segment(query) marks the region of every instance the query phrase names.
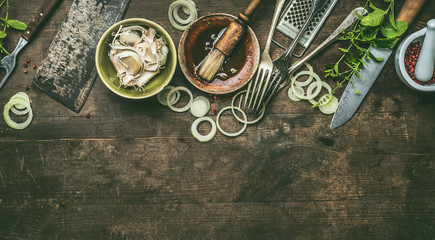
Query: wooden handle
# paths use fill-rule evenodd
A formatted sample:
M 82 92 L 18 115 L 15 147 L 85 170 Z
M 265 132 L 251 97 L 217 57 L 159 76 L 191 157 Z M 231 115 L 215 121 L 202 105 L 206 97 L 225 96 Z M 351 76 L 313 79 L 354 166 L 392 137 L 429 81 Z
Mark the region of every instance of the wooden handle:
M 45 0 L 38 11 L 37 12 L 34 16 L 31 22 L 30 22 L 21 37 L 25 39 L 25 40 L 30 41 L 35 32 L 39 29 L 43 22 L 49 15 L 54 9 L 62 0 Z
M 427 0 L 407 0 L 404 4 L 400 11 L 396 20 L 399 21 L 404 21 L 408 22 L 408 26 L 412 24 L 412 23 Z
M 215 48 L 219 49 L 224 55 L 229 56 L 235 47 L 242 37 L 246 29 L 246 25 L 249 21 L 252 16 L 259 5 L 263 0 L 252 0 L 242 13 L 240 13 L 238 19 L 231 22 L 227 29 L 218 41 L 215 46 Z

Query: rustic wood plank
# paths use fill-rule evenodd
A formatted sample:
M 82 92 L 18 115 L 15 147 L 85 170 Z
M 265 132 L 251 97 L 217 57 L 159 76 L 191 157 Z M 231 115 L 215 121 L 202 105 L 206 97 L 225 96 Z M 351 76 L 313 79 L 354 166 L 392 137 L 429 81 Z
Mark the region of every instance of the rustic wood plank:
M 0 92 L 1 106 L 17 91 L 26 91 L 31 97 L 35 116 L 31 127 L 21 131 L 11 130 L 0 120 L 0 239 L 431 239 L 435 238 L 435 190 L 435 129 L 434 123 L 435 113 L 434 94 L 422 94 L 409 89 L 401 83 L 390 60 L 357 113 L 349 123 L 333 131 L 328 130 L 331 116 L 326 116 L 306 103 L 291 103 L 283 92 L 272 102 L 264 119 L 237 138 L 229 138 L 220 134 L 208 144 L 199 143 L 190 135 L 190 125 L 194 119 L 189 113 L 177 114 L 162 106 L 154 99 L 135 101 L 123 99 L 113 94 L 97 79 L 83 110 L 78 114 L 73 113 L 32 86 L 33 69 L 29 69 L 30 74 L 24 74 L 21 65 L 27 58 L 38 65 L 73 1 L 64 0 L 36 38 L 20 53 L 16 70 Z M 165 27 L 177 44 L 182 33 L 170 27 L 167 17 L 167 8 L 171 1 L 133 1 L 125 18 L 140 17 L 151 19 Z M 327 37 L 352 9 L 364 4 L 364 0 L 340 1 L 312 45 L 311 50 Z M 216 12 L 236 14 L 247 5 L 248 0 L 196 1 L 200 15 Z M 253 19 L 252 25 L 263 47 L 274 7 L 270 4 L 261 7 Z M 10 1 L 11 15 L 27 23 L 43 1 Z M 310 62 L 320 74 L 324 64 L 338 59 L 337 43 Z M 412 31 L 434 15 L 435 3 L 428 1 Z M 191 87 L 178 69 L 171 85 L 186 85 L 196 95 L 205 95 Z M 6 45 L 8 49 L 13 49 L 19 37 L 19 32 L 10 31 Z M 226 112 L 224 128 L 232 131 L 240 128 Z M 219 109 L 229 104 L 230 96 L 226 96 L 226 101 L 212 103 L 213 108 Z M 281 51 L 274 47 L 273 57 L 277 57 Z M 396 10 L 405 2 L 397 0 Z

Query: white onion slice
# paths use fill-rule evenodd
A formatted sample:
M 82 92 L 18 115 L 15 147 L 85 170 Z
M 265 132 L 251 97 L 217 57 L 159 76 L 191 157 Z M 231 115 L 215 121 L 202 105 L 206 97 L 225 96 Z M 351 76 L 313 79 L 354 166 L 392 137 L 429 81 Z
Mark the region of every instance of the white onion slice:
M 235 109 L 242 113 L 245 122 L 247 121 L 247 117 L 245 113 L 241 109 L 241 108 L 233 106 L 230 106 L 223 108 L 218 114 L 216 118 L 216 124 L 220 132 L 226 136 L 231 137 L 235 137 L 240 135 L 245 131 L 247 127 L 247 123 L 243 123 L 243 127 L 242 128 L 239 132 L 233 133 L 228 133 L 226 132 L 220 127 L 219 120 L 220 117 L 223 112 L 230 109 Z
M 4 119 L 7 125 L 12 128 L 15 129 L 20 130 L 25 128 L 29 126 L 31 122 L 33 117 L 33 113 L 30 104 L 31 103 L 21 99 L 12 99 L 5 105 L 3 113 Z M 10 110 L 14 105 L 23 105 L 29 110 L 27 120 L 21 123 L 17 123 L 10 118 L 9 112 Z
M 310 84 L 316 84 L 317 87 L 315 92 L 309 95 L 307 91 L 307 95 L 303 95 L 298 93 L 295 88 L 295 84 L 296 78 L 293 78 L 291 83 L 291 87 L 294 94 L 296 96 L 302 99 L 306 100 L 314 98 L 320 93 L 322 85 L 322 82 L 319 76 L 313 72 L 305 71 L 303 71 L 297 74 L 300 76 L 303 75 L 308 75 L 313 76 L 316 80 L 316 82 Z
M 216 127 L 216 123 L 209 117 L 203 117 L 196 119 L 193 123 L 191 127 L 191 132 L 192 134 L 198 141 L 203 142 L 207 142 L 213 139 L 217 131 Z M 212 127 L 210 131 L 207 135 L 203 135 L 199 133 L 197 128 L 200 123 L 204 121 L 209 121 Z
M 293 101 L 297 102 L 302 100 L 302 99 L 298 97 L 293 93 L 293 89 L 291 88 L 289 88 L 288 91 L 288 97 Z M 304 89 L 300 86 L 296 86 L 294 89 L 301 95 L 304 95 L 305 94 Z
M 170 109 L 176 112 L 183 112 L 188 111 L 193 101 L 193 96 L 191 91 L 185 87 L 181 86 L 173 88 L 167 95 L 166 100 L 166 102 L 167 104 Z M 171 95 L 176 91 L 181 91 L 179 90 L 184 91 L 188 94 L 190 98 L 189 101 L 184 107 L 180 108 L 174 107 L 170 100 Z
M 10 109 L 14 114 L 19 115 L 24 115 L 28 113 L 29 111 L 29 109 L 23 104 L 16 104 Z M 22 92 L 19 92 L 10 98 L 10 100 L 17 99 L 21 99 L 25 101 L 30 103 L 30 99 L 28 95 L 26 93 Z
M 169 85 L 165 87 L 161 92 L 157 94 L 157 99 L 161 105 L 168 106 L 166 102 L 166 98 L 168 94 L 174 87 Z M 171 95 L 170 100 L 171 104 L 173 105 L 177 103 L 180 97 L 180 92 L 178 91 L 176 91 Z
M 235 105 L 234 107 L 235 100 L 238 96 L 248 91 L 244 90 L 235 95 L 232 100 L 231 105 L 231 110 L 235 118 L 240 122 L 244 124 L 248 124 L 248 125 L 257 123 L 259 121 L 262 119 L 265 113 L 265 107 L 261 110 L 260 115 L 257 119 L 250 121 L 244 120 L 237 116 L 234 110 Z M 241 109 L 240 105 L 242 101 L 242 98 L 239 103 L 239 108 Z
M 193 102 L 190 107 L 190 111 L 193 116 L 198 118 L 203 117 L 209 112 L 210 108 L 210 104 L 209 100 L 205 97 L 201 96 L 197 96 L 193 101 Z
M 172 3 L 171 4 L 168 11 L 168 15 L 170 23 L 174 28 L 178 30 L 183 31 L 194 21 L 197 19 L 198 15 L 195 4 L 193 1 L 189 0 L 177 0 Z M 187 19 L 182 19 L 179 15 L 178 13 L 180 8 L 182 8 L 183 12 L 189 15 Z
M 296 81 L 296 79 L 300 77 L 300 76 L 304 74 L 299 74 L 302 72 L 300 72 L 294 76 L 295 82 L 294 84 L 297 86 L 303 87 L 308 85 L 309 84 L 310 84 L 313 79 L 313 76 L 309 75 L 309 78 L 306 80 L 302 82 Z M 313 67 L 308 63 L 304 63 L 304 65 L 308 68 L 309 72 L 313 72 L 314 74 Z M 297 63 L 296 61 L 293 65 Z
M 322 105 L 327 103 L 328 102 L 322 103 L 324 102 L 326 98 L 324 94 L 319 100 L 319 102 L 315 101 L 314 98 L 308 99 L 308 100 L 311 104 L 316 105 L 317 105 L 320 101 Z M 321 83 L 323 88 L 327 89 L 328 93 L 327 95 L 330 95 L 332 90 L 330 86 L 326 82 L 322 81 Z M 313 83 L 308 87 L 307 91 L 307 95 L 311 95 L 314 88 L 318 87 L 317 86 L 317 85 Z
M 322 113 L 327 114 L 332 114 L 336 112 L 338 108 L 339 103 L 337 98 L 335 96 L 331 95 L 332 96 L 330 101 L 327 103 L 323 105 L 319 106 L 319 109 Z

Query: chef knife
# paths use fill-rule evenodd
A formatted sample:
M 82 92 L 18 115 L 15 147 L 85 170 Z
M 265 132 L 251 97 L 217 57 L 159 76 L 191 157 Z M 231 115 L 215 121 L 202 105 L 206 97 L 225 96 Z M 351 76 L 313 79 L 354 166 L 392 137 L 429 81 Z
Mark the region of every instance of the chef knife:
M 366 60 L 367 65 L 360 69 L 358 73 L 353 75 L 351 81 L 354 84 L 348 84 L 340 100 L 338 108 L 333 117 L 330 128 L 334 129 L 346 123 L 355 113 L 383 68 L 393 51 L 391 48 L 379 48 L 374 46 L 369 50 L 373 55 L 380 58 L 384 58 L 383 61 L 378 61 L 371 59 Z M 407 0 L 403 6 L 396 20 L 399 21 L 407 21 L 409 27 L 427 0 Z M 354 92 L 354 88 L 360 92 L 358 93 Z

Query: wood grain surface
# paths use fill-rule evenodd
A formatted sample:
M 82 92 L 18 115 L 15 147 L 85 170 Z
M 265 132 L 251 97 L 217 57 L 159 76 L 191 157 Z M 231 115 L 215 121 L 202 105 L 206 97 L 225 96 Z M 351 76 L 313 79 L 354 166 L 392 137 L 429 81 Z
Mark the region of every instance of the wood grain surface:
M 273 100 L 262 122 L 247 128 L 246 132 L 236 138 L 229 138 L 219 133 L 210 143 L 200 143 L 191 136 L 190 127 L 195 118 L 188 113 L 174 113 L 153 99 L 137 101 L 124 99 L 110 92 L 98 78 L 82 111 L 77 115 L 32 86 L 32 78 L 36 70 L 28 68 L 29 74 L 24 73 L 23 63 L 28 59 L 38 65 L 72 4 L 72 0 L 64 0 L 34 38 L 19 55 L 15 71 L 0 91 L 0 106 L 4 105 L 12 95 L 19 91 L 26 91 L 32 100 L 34 119 L 29 128 L 19 131 L 8 128 L 4 121 L 0 120 L 0 239 L 435 239 L 435 95 L 416 92 L 406 87 L 398 78 L 391 58 L 352 120 L 334 131 L 328 130 L 332 116 L 323 115 L 307 103 L 292 103 L 283 91 Z M 162 25 L 178 44 L 181 33 L 170 26 L 167 16 L 170 1 L 133 0 L 125 18 L 140 17 L 150 19 Z M 340 0 L 312 45 L 311 50 L 324 40 L 353 9 L 364 4 L 364 0 Z M 200 16 L 216 12 L 238 14 L 250 0 L 202 0 L 196 1 Z M 265 43 L 273 12 L 274 1 L 268 1 L 256 13 L 250 24 L 256 33 L 262 47 Z M 10 0 L 10 17 L 30 22 L 43 0 Z M 324 64 L 336 61 L 340 55 L 336 43 L 310 62 L 318 73 L 322 73 Z M 434 18 L 435 2 L 428 1 L 410 31 L 422 28 L 427 20 Z M 187 86 L 196 95 L 205 95 L 190 85 L 178 68 L 171 84 Z M 223 117 L 223 127 L 229 131 L 237 131 L 240 127 L 226 111 Z M 5 42 L 8 51 L 13 49 L 22 33 L 11 30 Z M 227 100 L 213 103 L 212 108 L 220 109 L 229 104 L 230 95 Z M 273 45 L 273 59 L 283 51 Z M 403 4 L 404 0 L 396 0 L 396 13 Z M 276 38 L 286 42 L 278 33 Z M 206 124 L 200 130 L 207 130 Z

